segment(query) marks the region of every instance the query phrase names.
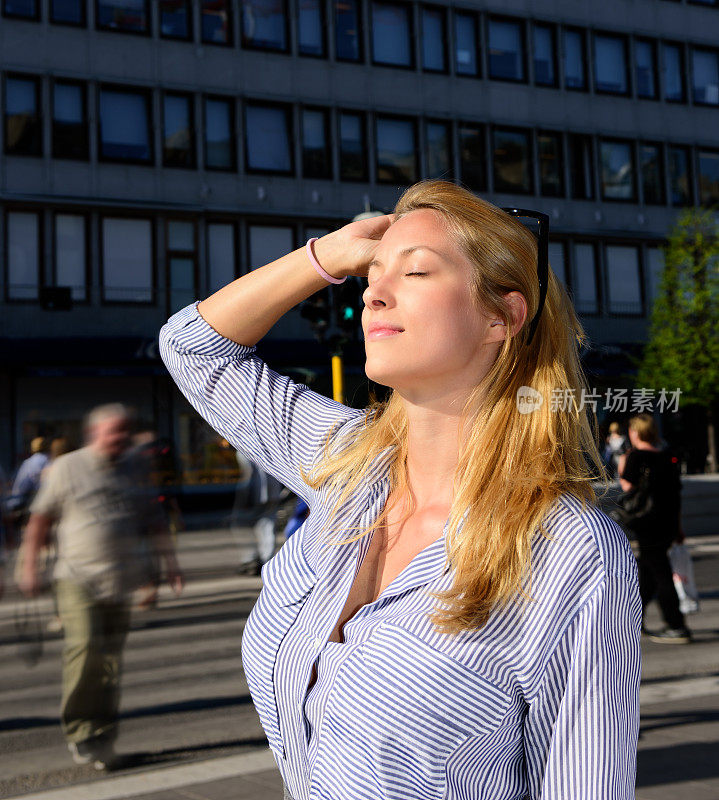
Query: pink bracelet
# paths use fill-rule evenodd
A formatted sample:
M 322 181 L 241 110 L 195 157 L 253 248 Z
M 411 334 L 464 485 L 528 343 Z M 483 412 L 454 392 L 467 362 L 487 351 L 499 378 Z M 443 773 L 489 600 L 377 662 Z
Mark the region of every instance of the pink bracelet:
M 312 249 L 312 245 L 319 237 L 309 238 L 306 244 L 306 249 L 310 262 L 319 275 L 327 281 L 333 284 L 342 284 L 347 278 L 338 279 L 328 274 L 320 265 L 314 255 Z

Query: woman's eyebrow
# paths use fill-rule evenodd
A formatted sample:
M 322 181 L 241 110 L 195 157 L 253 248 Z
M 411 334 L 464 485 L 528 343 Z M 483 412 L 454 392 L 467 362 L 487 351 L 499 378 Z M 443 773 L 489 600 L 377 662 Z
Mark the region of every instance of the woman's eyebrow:
M 399 252 L 399 257 L 402 258 L 406 257 L 416 250 L 428 250 L 446 260 L 446 258 L 442 253 L 431 247 L 426 245 L 416 245 L 405 248 Z M 375 258 L 369 263 L 368 267 L 377 265 L 381 265 L 381 261 Z

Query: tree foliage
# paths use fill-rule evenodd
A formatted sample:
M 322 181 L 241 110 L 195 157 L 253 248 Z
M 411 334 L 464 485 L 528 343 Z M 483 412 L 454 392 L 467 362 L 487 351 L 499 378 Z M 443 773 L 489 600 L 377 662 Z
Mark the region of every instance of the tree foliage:
M 681 389 L 680 405 L 694 404 L 710 409 L 719 397 L 719 221 L 715 211 L 692 208 L 681 213 L 664 249 L 665 266 L 651 316 L 649 338 L 637 375 L 638 385 L 656 389 Z

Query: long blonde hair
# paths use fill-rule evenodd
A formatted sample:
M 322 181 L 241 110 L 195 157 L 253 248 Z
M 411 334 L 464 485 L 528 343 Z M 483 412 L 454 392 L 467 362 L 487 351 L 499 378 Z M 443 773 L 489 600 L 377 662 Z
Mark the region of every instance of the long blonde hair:
M 416 209 L 434 209 L 443 217 L 449 234 L 473 265 L 473 302 L 487 313 L 504 321 L 507 335 L 490 370 L 472 392 L 464 407 L 466 437 L 460 450 L 446 542 L 447 556 L 455 572 L 451 589 L 434 595 L 439 602 L 432 617 L 439 629 L 449 634 L 483 627 L 494 607 L 515 599 L 532 600 L 525 590 L 525 580 L 531 581 L 531 543 L 538 531 L 547 536 L 543 520 L 562 494 L 569 492 L 584 502 L 596 502 L 592 479 L 607 477 L 595 443 L 596 417 L 592 413 L 593 431 L 587 405 L 580 411 L 582 390 L 589 391 L 577 351 L 586 338 L 565 289 L 550 268 L 546 300 L 534 338 L 527 349 L 528 321 L 515 335 L 511 335 L 511 316 L 503 295 L 516 290 L 526 298 L 529 321 L 539 305 L 536 238 L 525 226 L 494 206 L 453 183 L 433 179 L 413 185 L 403 193 L 394 210 L 397 220 Z M 338 500 L 330 517 L 359 489 L 370 465 L 378 454 L 390 447 L 389 485 L 395 496 L 409 495 L 407 470 L 408 422 L 401 397 L 393 391 L 385 402 L 372 404 L 366 411 L 364 425 L 339 447 L 329 434 L 323 456 L 304 478 L 315 490 L 327 484 Z M 543 404 L 531 413 L 519 413 L 518 394 L 521 387 L 531 387 L 542 395 Z M 344 544 L 358 539 L 386 522 L 388 505 L 373 524 L 339 541 Z

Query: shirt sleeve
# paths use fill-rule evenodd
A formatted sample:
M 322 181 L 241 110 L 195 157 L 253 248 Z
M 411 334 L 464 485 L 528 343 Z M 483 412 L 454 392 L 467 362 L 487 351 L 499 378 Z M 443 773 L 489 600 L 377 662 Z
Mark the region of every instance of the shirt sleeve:
M 32 502 L 29 509 L 31 514 L 41 514 L 57 520 L 61 515 L 63 503 L 67 494 L 64 479 L 64 465 L 61 457 L 46 471 L 41 481 L 39 489 Z
M 627 454 L 623 471 L 620 477 L 630 483 L 634 486 L 638 486 L 640 479 L 641 456 L 637 450 L 633 449 Z
M 572 619 L 548 663 L 539 692 L 530 704 L 525 723 L 525 750 L 531 800 L 566 800 L 571 797 L 586 800 L 633 800 L 635 793 L 637 743 L 639 727 L 639 711 L 641 603 L 636 577 L 608 574 Z
M 357 418 L 362 412 L 333 401 L 273 371 L 253 353 L 255 348 L 238 344 L 218 334 L 202 317 L 194 304 L 172 316 L 159 333 L 160 353 L 167 368 L 181 391 L 202 417 L 235 448 L 310 503 L 315 494 L 301 478 L 300 469 L 310 469 L 320 453 L 327 434 L 338 426 Z

